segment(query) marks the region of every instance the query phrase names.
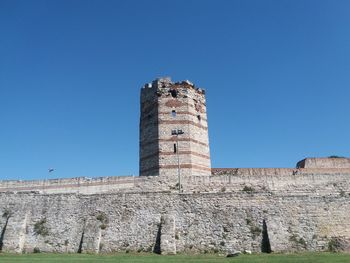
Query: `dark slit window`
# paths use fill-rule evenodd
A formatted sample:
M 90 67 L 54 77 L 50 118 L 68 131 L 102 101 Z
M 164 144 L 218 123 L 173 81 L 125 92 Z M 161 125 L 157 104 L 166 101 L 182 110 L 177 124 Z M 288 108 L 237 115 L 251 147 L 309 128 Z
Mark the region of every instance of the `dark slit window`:
M 176 144 L 173 145 L 174 149 L 174 153 L 176 153 L 177 150 L 176 145 Z
M 173 89 L 171 90 L 170 91 L 170 92 L 173 98 L 176 98 L 178 93 L 177 90 Z

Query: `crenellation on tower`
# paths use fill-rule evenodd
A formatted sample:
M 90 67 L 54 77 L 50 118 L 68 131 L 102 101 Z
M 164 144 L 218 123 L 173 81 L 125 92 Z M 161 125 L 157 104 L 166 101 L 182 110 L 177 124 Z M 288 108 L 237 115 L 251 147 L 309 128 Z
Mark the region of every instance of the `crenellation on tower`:
M 159 175 L 177 176 L 179 167 L 182 175 L 211 175 L 210 155 L 208 133 L 205 93 L 203 89 L 197 88 L 189 80 L 173 83 L 169 77 L 156 79 L 150 84 L 146 84 L 141 91 L 140 143 L 140 176 Z M 174 134 L 173 131 L 180 131 L 184 134 Z

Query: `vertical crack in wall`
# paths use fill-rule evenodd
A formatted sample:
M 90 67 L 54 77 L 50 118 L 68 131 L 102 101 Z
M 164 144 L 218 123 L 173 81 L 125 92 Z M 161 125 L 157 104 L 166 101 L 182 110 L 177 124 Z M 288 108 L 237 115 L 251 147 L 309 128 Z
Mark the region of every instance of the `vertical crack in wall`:
M 6 230 L 7 226 L 9 221 L 10 215 L 9 213 L 5 212 L 3 216 L 4 217 L 6 217 L 6 220 L 3 228 L 0 235 L 0 252 L 2 251 L 3 247 L 3 243 Z
M 158 225 L 158 229 L 156 237 L 156 239 L 154 247 L 153 252 L 157 254 L 161 254 L 161 232 L 162 224 L 161 221 Z
M 82 253 L 82 249 L 84 238 L 84 230 L 83 230 L 80 241 L 77 253 Z
M 84 224 L 83 227 L 81 236 L 78 249 L 77 253 L 82 253 L 82 249 L 84 241 L 85 229 L 85 219 L 83 223 Z
M 266 253 L 271 253 L 271 247 L 269 238 L 268 234 L 267 225 L 265 219 L 263 221 L 262 239 L 261 248 L 261 252 Z

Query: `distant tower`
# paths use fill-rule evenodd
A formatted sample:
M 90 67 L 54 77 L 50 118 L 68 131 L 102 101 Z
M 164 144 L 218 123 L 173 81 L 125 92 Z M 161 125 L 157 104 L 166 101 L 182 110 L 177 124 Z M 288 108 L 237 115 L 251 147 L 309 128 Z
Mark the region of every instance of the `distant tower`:
M 208 130 L 205 95 L 205 91 L 198 88 L 188 81 L 173 83 L 170 78 L 160 78 L 144 86 L 141 91 L 140 141 L 140 176 L 164 175 L 177 176 L 179 166 L 182 175 L 211 175 L 211 167 L 208 134 Z

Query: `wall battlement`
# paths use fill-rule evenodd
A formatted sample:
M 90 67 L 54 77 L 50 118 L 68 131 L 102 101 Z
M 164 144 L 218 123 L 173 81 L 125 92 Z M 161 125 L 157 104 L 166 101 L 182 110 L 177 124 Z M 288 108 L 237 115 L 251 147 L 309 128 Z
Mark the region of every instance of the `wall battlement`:
M 145 84 L 143 88 L 147 91 L 151 91 L 149 90 L 152 89 L 159 92 L 158 95 L 160 95 L 164 93 L 166 94 L 167 93 L 169 89 L 174 90 L 176 90 L 178 95 L 183 96 L 184 96 L 188 95 L 188 91 L 185 89 L 191 89 L 196 93 L 200 95 L 204 95 L 205 94 L 205 90 L 200 88 L 197 88 L 193 83 L 188 80 L 186 80 L 179 82 L 172 82 L 171 78 L 169 77 L 164 77 L 162 78 L 158 78 L 150 83 Z
M 242 189 L 244 184 L 265 186 L 271 190 L 278 189 L 283 190 L 282 185 L 288 185 L 292 184 L 300 187 L 300 184 L 307 184 L 306 190 L 312 188 L 318 185 L 318 181 L 333 183 L 340 180 L 347 180 L 350 176 L 350 168 L 304 168 L 300 169 L 284 168 L 213 168 L 211 176 L 195 175 L 182 176 L 183 191 L 188 193 L 199 192 L 220 192 L 222 187 L 226 187 L 228 191 L 234 191 Z M 89 178 L 85 177 L 43 180 L 21 181 L 16 180 L 8 181 L 0 181 L 0 192 L 29 192 L 34 191 L 42 193 L 68 193 L 91 194 L 114 192 L 146 192 L 169 191 L 176 192 L 177 177 L 169 176 L 148 176 L 143 177 L 133 176 L 111 176 L 107 177 Z

